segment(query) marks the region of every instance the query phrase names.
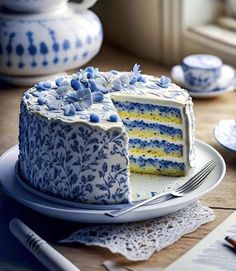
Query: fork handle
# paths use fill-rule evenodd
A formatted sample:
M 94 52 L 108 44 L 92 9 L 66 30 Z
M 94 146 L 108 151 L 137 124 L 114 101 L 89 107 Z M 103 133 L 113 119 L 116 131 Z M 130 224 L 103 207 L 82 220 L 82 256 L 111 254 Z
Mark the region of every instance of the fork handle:
M 166 192 L 164 193 L 158 194 L 152 197 L 140 202 L 130 205 L 127 206 L 116 210 L 114 210 L 110 212 L 106 212 L 105 215 L 112 217 L 117 217 L 129 212 L 137 208 L 145 205 L 153 201 L 155 201 L 155 203 L 158 203 L 166 201 L 170 199 L 175 196 L 170 192 Z

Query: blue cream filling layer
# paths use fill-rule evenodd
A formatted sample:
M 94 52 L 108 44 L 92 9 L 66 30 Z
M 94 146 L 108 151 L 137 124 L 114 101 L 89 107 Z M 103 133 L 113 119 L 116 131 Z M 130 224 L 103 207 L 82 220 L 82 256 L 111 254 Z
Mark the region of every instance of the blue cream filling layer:
M 157 105 L 149 104 L 145 104 L 133 102 L 125 102 L 113 101 L 113 103 L 117 110 L 124 111 L 141 113 L 154 112 L 158 111 L 161 115 L 165 116 L 169 116 L 170 115 L 181 119 L 181 113 L 180 109 L 172 107 L 166 106 Z
M 130 161 L 131 165 L 132 163 L 136 164 L 141 167 L 152 167 L 160 169 L 158 170 L 171 169 L 176 169 L 182 171 L 186 170 L 185 169 L 185 164 L 182 162 L 171 161 L 162 159 L 154 158 L 145 158 L 141 156 L 137 157 L 136 157 L 132 155 L 130 157 Z
M 153 123 L 145 122 L 142 120 L 126 120 L 122 119 L 123 124 L 126 126 L 127 131 L 134 129 L 145 130 L 151 130 L 156 131 L 161 134 L 167 134 L 168 136 L 175 137 L 181 139 L 183 138 L 183 133 L 182 129 L 172 127 L 157 123 Z
M 148 141 L 137 138 L 135 139 L 130 138 L 132 139 L 129 139 L 129 148 L 152 149 L 163 149 L 163 151 L 167 154 L 173 153 L 178 153 L 178 155 L 180 158 L 183 154 L 183 146 L 182 144 L 178 144 L 170 143 L 165 140 L 160 140 L 162 141 L 156 140 L 148 140 Z

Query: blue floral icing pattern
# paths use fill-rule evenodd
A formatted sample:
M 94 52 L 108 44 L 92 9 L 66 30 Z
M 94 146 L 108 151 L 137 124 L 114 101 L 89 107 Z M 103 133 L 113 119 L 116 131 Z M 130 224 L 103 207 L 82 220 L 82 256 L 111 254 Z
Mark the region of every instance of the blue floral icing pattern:
M 57 120 L 48 121 L 29 112 L 23 102 L 21 105 L 19 146 L 20 152 L 19 158 L 21 175 L 28 184 L 38 190 L 49 195 L 64 199 L 83 203 L 100 204 L 114 204 L 127 203 L 131 201 L 129 183 L 127 182 L 129 174 L 128 167 L 128 163 L 127 140 L 125 132 L 120 129 L 114 129 L 106 131 L 102 129 L 88 126 L 88 125 L 73 126 Z

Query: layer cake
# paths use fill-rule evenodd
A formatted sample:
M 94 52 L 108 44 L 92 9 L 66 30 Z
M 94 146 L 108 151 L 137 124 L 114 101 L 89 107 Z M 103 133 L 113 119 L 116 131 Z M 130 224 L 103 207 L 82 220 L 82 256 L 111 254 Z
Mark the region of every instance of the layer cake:
M 40 82 L 25 92 L 22 98 L 20 113 L 19 156 L 19 169 L 22 177 L 27 184 L 41 192 L 59 198 L 83 203 L 100 204 L 117 204 L 131 202 L 131 189 L 129 179 L 130 172 L 174 176 L 182 176 L 186 174 L 190 167 L 194 166 L 195 156 L 193 103 L 187 91 L 172 83 L 168 77 L 163 76 L 159 78 L 153 76 L 141 74 L 139 65 L 135 64 L 131 72 L 120 72 L 116 71 L 102 72 L 95 68 L 89 67 L 71 76 L 58 78 L 53 81 Z

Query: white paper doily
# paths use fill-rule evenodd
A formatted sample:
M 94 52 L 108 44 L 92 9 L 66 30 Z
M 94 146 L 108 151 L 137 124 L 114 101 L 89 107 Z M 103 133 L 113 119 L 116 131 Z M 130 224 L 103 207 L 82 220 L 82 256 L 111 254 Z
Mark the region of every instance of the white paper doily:
M 200 201 L 199 201 L 175 213 L 163 217 L 135 223 L 126 223 L 122 224 L 90 226 L 79 230 L 73 233 L 67 238 L 59 242 L 66 243 L 78 242 L 80 243 L 108 248 L 112 253 L 119 253 L 126 257 L 129 260 L 134 261 L 147 260 L 155 252 L 159 251 L 175 242 L 185 234 L 189 233 L 197 229 L 201 225 L 214 220 L 215 216 L 213 210 L 206 206 L 203 206 Z

